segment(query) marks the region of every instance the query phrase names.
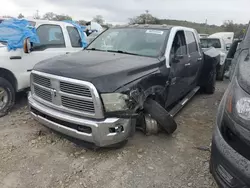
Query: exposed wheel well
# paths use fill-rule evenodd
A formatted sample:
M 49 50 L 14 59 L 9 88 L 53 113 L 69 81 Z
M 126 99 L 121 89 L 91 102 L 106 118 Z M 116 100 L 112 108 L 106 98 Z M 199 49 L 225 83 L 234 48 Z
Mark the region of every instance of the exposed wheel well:
M 15 90 L 16 92 L 17 90 L 17 81 L 13 73 L 10 71 L 6 69 L 2 68 L 0 68 L 0 77 L 1 77 L 9 81 L 12 85 Z

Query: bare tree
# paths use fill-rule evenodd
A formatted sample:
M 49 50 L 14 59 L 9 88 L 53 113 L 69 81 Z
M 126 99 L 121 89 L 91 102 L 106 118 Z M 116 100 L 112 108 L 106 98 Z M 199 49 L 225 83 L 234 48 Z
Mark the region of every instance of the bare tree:
M 147 12 L 133 18 L 129 18 L 129 23 L 132 24 L 159 24 L 159 19 L 155 17 L 148 13 L 150 12 L 146 11 Z
M 84 20 L 80 20 L 78 21 L 79 25 L 84 25 L 88 22 Z
M 18 16 L 19 19 L 24 18 L 24 16 L 21 12 Z
M 103 16 L 99 15 L 96 15 L 93 19 L 93 21 L 99 23 L 101 25 L 105 24 L 104 23 L 104 21 Z
M 67 20 L 72 20 L 72 18 L 70 16 L 62 14 L 62 15 L 51 12 L 47 12 L 49 13 L 44 14 L 43 19 L 48 20 L 60 21 Z
M 55 20 L 56 16 L 56 14 L 52 12 L 48 12 L 43 15 L 43 19 L 48 20 Z
M 67 15 L 56 15 L 55 20 L 59 21 L 68 20 L 72 20 L 72 17 L 71 17 Z

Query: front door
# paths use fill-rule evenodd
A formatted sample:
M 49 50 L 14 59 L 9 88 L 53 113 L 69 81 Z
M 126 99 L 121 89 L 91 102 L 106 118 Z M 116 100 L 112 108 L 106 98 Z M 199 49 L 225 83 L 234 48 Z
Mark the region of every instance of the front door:
M 22 66 L 26 69 L 24 74 L 26 74 L 23 81 L 23 82 L 27 83 L 24 85 L 29 85 L 29 77 L 28 75 L 35 65 L 36 64 L 42 61 L 56 56 L 78 51 L 82 49 L 79 43 L 79 41 L 80 35 L 78 39 L 74 39 L 75 33 L 74 35 L 74 31 L 71 27 L 67 27 L 67 31 L 64 30 L 60 25 L 52 24 L 43 24 L 37 27 L 37 34 L 39 38 L 40 42 L 39 44 L 33 44 L 32 47 L 31 52 L 27 54 L 23 54 L 23 56 L 21 60 L 20 66 Z M 66 37 L 68 38 L 69 35 L 70 42 L 69 44 L 68 40 L 64 38 Z M 70 31 L 70 34 L 66 33 Z
M 167 102 L 166 106 L 168 106 L 172 104 L 181 98 L 185 93 L 189 85 L 188 83 L 189 77 L 189 69 L 188 62 L 189 58 L 187 52 L 187 47 L 185 38 L 184 31 L 178 31 L 174 39 L 171 50 L 170 55 L 170 79 Z

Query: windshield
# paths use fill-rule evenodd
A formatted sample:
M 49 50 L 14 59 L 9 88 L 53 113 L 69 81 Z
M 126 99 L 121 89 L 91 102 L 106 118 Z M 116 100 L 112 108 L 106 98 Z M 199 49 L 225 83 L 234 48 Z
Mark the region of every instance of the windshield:
M 164 42 L 167 36 L 168 36 L 169 30 L 161 30 L 142 28 L 144 29 L 130 28 L 120 28 L 118 29 L 110 29 L 106 31 L 97 38 L 89 45 L 87 49 L 106 51 L 111 51 L 115 52 L 116 51 L 129 53 L 137 55 L 154 57 L 159 55 L 164 44 Z
M 207 39 L 200 39 L 201 43 L 201 47 L 204 48 L 208 48 L 212 47 L 217 48 L 221 48 L 221 44 L 219 39 L 211 39 L 205 38 Z

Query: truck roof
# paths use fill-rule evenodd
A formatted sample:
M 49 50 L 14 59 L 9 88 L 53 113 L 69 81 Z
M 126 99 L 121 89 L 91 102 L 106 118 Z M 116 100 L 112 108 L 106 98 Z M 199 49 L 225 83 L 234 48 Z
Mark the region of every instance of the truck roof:
M 32 22 L 36 22 L 35 23 L 40 25 L 41 24 L 51 24 L 56 25 L 67 26 L 71 26 L 72 24 L 66 22 L 60 21 L 53 21 L 47 20 L 33 19 L 28 18 L 27 20 Z
M 141 28 L 156 29 L 168 30 L 173 28 L 177 28 L 185 30 L 197 31 L 195 29 L 181 26 L 168 25 L 164 24 L 163 25 L 151 24 L 134 24 L 132 25 L 128 25 L 116 26 L 112 28 Z

